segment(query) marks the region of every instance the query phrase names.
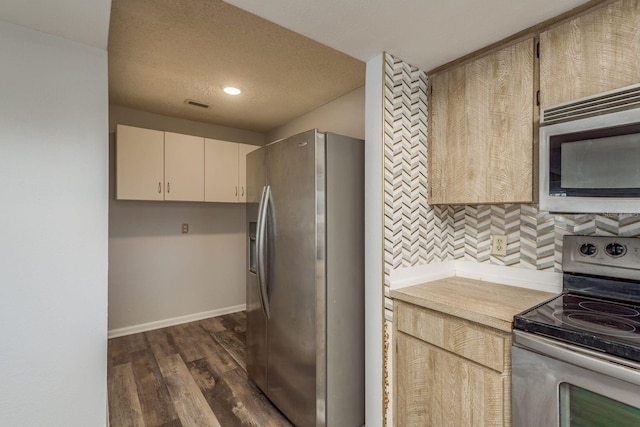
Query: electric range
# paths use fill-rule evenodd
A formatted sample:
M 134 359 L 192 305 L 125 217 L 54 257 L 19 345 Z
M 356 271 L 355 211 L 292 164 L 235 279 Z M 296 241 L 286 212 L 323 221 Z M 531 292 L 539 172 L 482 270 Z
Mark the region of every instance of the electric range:
M 563 285 L 562 294 L 515 316 L 512 352 L 512 413 L 514 426 L 596 426 L 637 427 L 640 423 L 640 239 L 634 238 L 591 236 L 565 236 L 563 243 Z
M 640 239 L 633 238 L 581 236 L 565 236 L 563 251 L 563 293 L 557 297 L 541 304 L 514 317 L 514 329 L 538 334 L 624 358 L 640 362 Z

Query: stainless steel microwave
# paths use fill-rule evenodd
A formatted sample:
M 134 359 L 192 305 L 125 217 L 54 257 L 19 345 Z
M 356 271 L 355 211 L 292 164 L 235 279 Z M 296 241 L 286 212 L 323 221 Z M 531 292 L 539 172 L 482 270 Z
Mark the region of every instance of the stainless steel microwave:
M 555 212 L 584 213 L 640 213 L 640 84 L 550 107 L 542 111 L 540 129 L 540 186 L 540 209 Z

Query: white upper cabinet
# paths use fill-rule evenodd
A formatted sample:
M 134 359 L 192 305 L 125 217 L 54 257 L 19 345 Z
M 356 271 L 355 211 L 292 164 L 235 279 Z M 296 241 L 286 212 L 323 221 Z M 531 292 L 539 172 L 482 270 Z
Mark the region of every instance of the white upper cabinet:
M 239 193 L 238 182 L 238 146 L 239 144 L 225 141 L 210 139 L 205 139 L 205 201 L 216 202 L 237 202 Z
M 242 203 L 246 203 L 246 156 L 251 152 L 261 147 L 257 146 L 246 144 L 238 144 L 239 156 L 238 162 L 239 166 L 239 175 L 238 179 L 239 185 L 239 196 L 238 201 Z
M 246 202 L 246 154 L 258 148 L 258 146 L 243 144 L 211 139 L 205 139 L 205 201 L 214 202 Z
M 117 125 L 116 134 L 116 198 L 122 200 L 164 200 L 164 132 L 121 125 Z
M 194 136 L 165 132 L 165 200 L 180 201 L 204 201 L 204 138 Z
M 116 146 L 116 198 L 120 200 L 165 200 L 169 201 L 246 202 L 246 155 L 260 146 L 230 142 L 169 132 L 158 131 L 122 125 L 117 125 Z

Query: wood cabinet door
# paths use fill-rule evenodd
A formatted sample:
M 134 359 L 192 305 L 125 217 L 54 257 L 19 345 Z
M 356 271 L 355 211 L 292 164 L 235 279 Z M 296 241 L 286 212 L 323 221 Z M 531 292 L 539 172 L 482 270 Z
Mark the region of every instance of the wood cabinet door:
M 238 178 L 239 194 L 238 201 L 242 203 L 246 203 L 246 155 L 251 152 L 261 147 L 247 144 L 238 144 L 238 150 L 239 158 L 238 156 L 239 168 L 238 166 L 239 174 Z
M 122 125 L 117 125 L 116 132 L 116 198 L 122 200 L 164 200 L 164 132 Z
M 182 201 L 204 201 L 204 138 L 194 136 L 165 132 L 165 200 Z
M 205 201 L 212 202 L 238 202 L 238 198 L 240 193 L 238 180 L 239 168 L 239 144 L 225 141 L 210 139 L 205 139 Z
M 503 388 L 507 387 L 509 378 L 497 372 L 398 331 L 396 336 L 395 383 L 396 394 L 395 413 L 395 425 L 399 427 L 415 427 L 502 426 L 506 425 Z
M 530 38 L 449 70 L 430 76 L 432 89 L 430 109 L 429 171 L 429 204 L 461 204 L 531 202 L 533 198 L 533 146 L 534 80 L 534 39 Z
M 542 109 L 561 103 L 630 85 L 640 83 L 640 0 L 619 0 L 594 9 L 541 33 L 540 38 L 540 97 Z

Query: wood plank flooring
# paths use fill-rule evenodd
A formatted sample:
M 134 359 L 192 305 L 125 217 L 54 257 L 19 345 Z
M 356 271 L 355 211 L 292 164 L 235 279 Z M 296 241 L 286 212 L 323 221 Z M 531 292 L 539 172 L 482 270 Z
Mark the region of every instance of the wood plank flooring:
M 289 427 L 293 426 L 285 418 L 247 377 L 245 363 L 246 318 L 244 312 L 227 315 L 137 334 L 111 339 L 108 344 L 108 386 L 110 427 L 231 427 L 238 426 Z

